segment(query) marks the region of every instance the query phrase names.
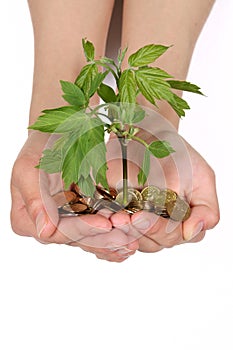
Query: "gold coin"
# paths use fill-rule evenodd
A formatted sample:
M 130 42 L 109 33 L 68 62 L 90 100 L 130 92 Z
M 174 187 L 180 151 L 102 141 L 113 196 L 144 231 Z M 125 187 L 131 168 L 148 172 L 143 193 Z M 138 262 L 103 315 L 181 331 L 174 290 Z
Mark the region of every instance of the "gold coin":
M 170 189 L 163 190 L 165 191 L 166 200 L 165 198 L 165 203 L 167 204 L 169 202 L 176 201 L 177 197 L 177 193 Z
M 154 186 L 148 186 L 144 188 L 141 192 L 142 197 L 144 201 L 151 201 L 153 202 L 155 198 L 159 195 L 160 191 L 160 189 L 158 187 Z
M 124 204 L 123 191 L 119 193 L 116 197 L 116 201 L 121 204 L 127 206 L 131 201 L 135 201 L 143 199 L 142 198 L 141 193 L 138 191 L 134 189 L 128 189 L 128 196 L 126 204 L 125 202 Z
M 189 204 L 184 200 L 179 197 L 177 197 L 176 201 L 171 202 L 173 201 L 167 203 L 166 206 L 167 211 L 171 219 L 175 221 L 184 221 L 188 219 L 191 213 L 191 210 Z
M 135 200 L 137 201 L 131 201 L 126 208 L 127 210 L 131 210 L 134 213 L 139 212 L 137 211 L 143 210 L 143 202 L 141 201 Z
M 70 203 L 75 202 L 75 201 L 77 197 L 76 193 L 75 193 L 72 191 L 61 191 L 54 195 L 53 198 L 57 205 L 57 207 L 60 207 L 67 203 Z

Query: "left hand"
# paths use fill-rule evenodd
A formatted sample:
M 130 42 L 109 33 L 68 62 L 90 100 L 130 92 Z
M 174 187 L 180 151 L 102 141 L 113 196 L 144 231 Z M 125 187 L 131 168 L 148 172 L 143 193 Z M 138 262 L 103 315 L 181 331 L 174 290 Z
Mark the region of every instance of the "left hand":
M 187 198 L 191 207 L 191 215 L 188 220 L 183 223 L 178 223 L 171 220 L 167 220 L 152 213 L 141 211 L 131 216 L 128 215 L 128 226 L 137 229 L 135 236 L 138 240 L 140 234 L 139 245 L 139 250 L 143 252 L 157 252 L 164 248 L 172 247 L 179 244 L 187 242 L 199 242 L 204 238 L 206 230 L 213 228 L 219 222 L 219 210 L 215 182 L 215 174 L 211 168 L 198 152 L 194 150 L 191 146 L 178 135 L 173 133 L 170 137 L 172 145 L 176 139 L 174 149 L 177 151 L 171 156 L 160 160 L 152 158 L 148 184 L 153 185 L 170 188 L 175 191 L 180 195 Z M 118 162 L 118 180 L 120 179 L 119 168 L 119 160 L 112 160 L 109 163 L 109 177 L 117 184 L 116 171 L 116 165 Z M 129 165 L 129 180 L 136 188 L 138 167 L 131 163 Z M 132 161 L 137 154 L 135 143 L 131 150 L 129 148 L 129 160 L 131 151 L 134 153 L 131 158 Z M 119 220 L 119 213 L 112 215 L 111 220 L 113 223 Z

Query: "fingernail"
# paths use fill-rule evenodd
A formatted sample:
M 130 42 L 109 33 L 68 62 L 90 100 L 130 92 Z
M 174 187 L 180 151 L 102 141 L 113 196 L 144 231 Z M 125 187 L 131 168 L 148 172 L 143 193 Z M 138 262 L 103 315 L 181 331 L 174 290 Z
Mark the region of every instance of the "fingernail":
M 135 221 L 133 224 L 135 228 L 140 230 L 144 230 L 149 228 L 151 224 L 150 220 L 145 219 L 143 220 Z
M 45 228 L 47 224 L 46 218 L 45 214 L 43 210 L 41 210 L 37 216 L 36 221 L 36 228 L 39 239 L 41 235 Z
M 197 236 L 203 229 L 204 225 L 204 222 L 202 221 L 200 222 L 194 227 L 193 231 L 185 235 L 185 240 L 189 241 L 190 240 Z

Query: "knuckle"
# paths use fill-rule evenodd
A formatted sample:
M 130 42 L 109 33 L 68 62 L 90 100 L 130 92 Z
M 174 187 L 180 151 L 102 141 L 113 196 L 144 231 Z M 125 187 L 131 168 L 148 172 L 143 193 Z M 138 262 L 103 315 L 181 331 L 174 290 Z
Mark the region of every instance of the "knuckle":
M 208 225 L 209 227 L 207 228 L 211 229 L 215 227 L 219 222 L 220 220 L 220 212 L 217 208 L 217 210 L 211 212 L 210 216 L 209 217 L 209 225 Z

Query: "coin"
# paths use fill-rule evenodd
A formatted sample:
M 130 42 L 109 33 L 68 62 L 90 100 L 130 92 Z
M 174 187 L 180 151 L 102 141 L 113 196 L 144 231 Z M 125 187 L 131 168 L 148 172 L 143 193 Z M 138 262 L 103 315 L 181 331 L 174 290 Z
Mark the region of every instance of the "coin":
M 170 189 L 166 189 L 165 191 L 164 189 L 166 198 L 165 200 L 166 204 L 172 201 L 176 201 L 177 197 L 177 193 Z
M 116 201 L 121 204 L 127 206 L 131 201 L 138 201 L 142 200 L 142 198 L 141 194 L 138 190 L 134 189 L 128 189 L 128 196 L 126 205 L 125 205 L 124 200 L 124 196 L 123 191 L 119 193 L 118 194 L 116 197 Z
M 64 204 L 74 202 L 76 200 L 77 196 L 73 191 L 61 191 L 59 192 L 53 196 L 53 198 L 57 205 L 57 207 L 62 207 Z
M 94 197 L 97 199 L 105 198 L 110 199 L 111 199 L 111 200 L 116 198 L 117 192 L 115 189 L 111 188 L 110 187 L 109 191 L 100 187 L 101 186 L 96 186 L 96 190 L 94 194 Z
M 77 194 L 79 194 L 80 189 L 79 188 L 77 184 L 76 183 L 72 183 L 70 187 L 70 191 L 72 191 L 76 193 Z
M 111 201 L 107 199 L 102 198 L 102 199 L 97 200 L 94 204 L 92 208 L 95 211 L 97 211 L 105 208 L 108 209 L 113 212 L 117 212 L 122 209 L 122 205 L 119 203 L 115 201 Z
M 152 202 L 148 200 L 149 201 L 144 201 L 146 200 L 142 201 L 143 206 L 143 210 L 150 211 L 150 212 L 154 212 L 154 206 Z
M 125 207 L 126 211 L 127 211 L 131 213 L 135 213 L 141 210 L 143 210 L 143 202 L 141 201 L 135 200 L 137 201 L 132 201 L 128 204 L 126 208 Z
M 160 189 L 158 187 L 154 186 L 148 186 L 144 188 L 141 193 L 142 197 L 144 201 L 154 201 L 155 197 L 160 193 Z
M 177 221 L 184 221 L 188 219 L 191 213 L 191 210 L 189 204 L 184 200 L 179 197 L 177 197 L 176 201 L 171 202 L 173 201 L 167 203 L 166 208 L 169 215 L 172 220 Z
M 71 205 L 70 205 L 72 210 L 77 213 L 80 213 L 86 211 L 88 208 L 88 206 L 82 203 L 76 203 Z
M 169 217 L 169 215 L 167 211 L 165 206 L 154 206 L 154 213 L 157 215 L 167 218 Z

